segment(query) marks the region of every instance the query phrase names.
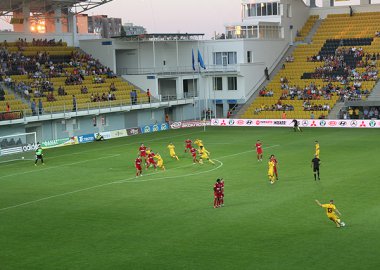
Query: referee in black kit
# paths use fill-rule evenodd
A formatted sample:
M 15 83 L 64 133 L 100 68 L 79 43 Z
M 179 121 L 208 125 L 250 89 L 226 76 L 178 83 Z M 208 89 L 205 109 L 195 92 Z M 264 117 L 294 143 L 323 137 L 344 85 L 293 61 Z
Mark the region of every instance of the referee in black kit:
M 316 154 L 313 160 L 312 158 L 311 164 L 313 169 L 314 177 L 315 182 L 317 180 L 317 176 L 318 176 L 318 180 L 320 180 L 320 168 L 319 170 L 320 164 L 320 160 L 317 156 Z
M 297 119 L 293 119 L 292 122 L 293 124 L 294 122 L 294 124 L 293 128 L 295 133 L 297 130 L 301 132 L 302 132 L 302 131 L 299 126 L 298 124 L 298 120 Z

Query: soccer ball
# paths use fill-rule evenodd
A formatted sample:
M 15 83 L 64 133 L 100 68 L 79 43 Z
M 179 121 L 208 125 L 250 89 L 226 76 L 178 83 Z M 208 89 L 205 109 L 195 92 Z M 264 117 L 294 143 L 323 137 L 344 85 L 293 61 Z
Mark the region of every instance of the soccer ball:
M 340 226 L 343 227 L 345 227 L 346 224 L 344 222 L 340 222 Z
M 22 160 L 24 160 L 24 157 L 22 157 Z

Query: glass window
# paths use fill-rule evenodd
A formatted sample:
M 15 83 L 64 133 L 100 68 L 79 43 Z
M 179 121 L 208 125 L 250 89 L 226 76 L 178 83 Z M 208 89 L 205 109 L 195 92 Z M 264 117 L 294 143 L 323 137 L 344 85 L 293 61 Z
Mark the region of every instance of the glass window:
M 214 77 L 213 80 L 213 90 L 216 91 L 221 91 L 223 89 L 222 84 L 222 77 Z
M 235 52 L 228 52 L 228 64 L 231 65 L 237 64 L 237 58 L 236 60 L 237 53 Z
M 278 4 L 276 3 L 272 3 L 273 9 L 273 15 L 278 15 L 279 14 L 278 11 Z
M 257 9 L 256 7 L 257 15 L 257 16 L 261 16 L 261 5 L 259 4 L 256 5 Z
M 252 63 L 252 51 L 247 51 L 247 63 Z
M 237 77 L 228 77 L 228 90 L 237 90 Z
M 251 7 L 252 16 L 257 16 L 256 8 L 256 4 L 252 4 Z
M 273 15 L 272 8 L 272 3 L 267 3 L 267 15 L 269 16 Z
M 213 64 L 216 65 L 222 65 L 222 56 L 221 52 L 217 52 L 213 54 Z
M 267 14 L 267 7 L 266 3 L 262 3 L 261 5 L 262 9 L 262 16 L 266 16 Z

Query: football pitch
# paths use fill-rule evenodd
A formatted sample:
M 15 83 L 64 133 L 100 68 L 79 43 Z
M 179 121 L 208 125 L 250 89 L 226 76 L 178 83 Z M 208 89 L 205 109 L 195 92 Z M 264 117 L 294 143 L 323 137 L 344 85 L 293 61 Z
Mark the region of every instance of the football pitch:
M 262 269 L 379 269 L 380 225 L 379 129 L 305 129 L 303 133 L 295 133 L 289 128 L 252 128 L 208 127 L 205 132 L 200 128 L 175 130 L 60 148 L 44 150 L 45 165 L 34 166 L 31 160 L 0 164 L 0 269 Z M 140 143 L 144 143 L 162 155 L 167 171 L 149 169 L 136 179 L 134 163 Z M 201 138 L 216 164 L 193 165 L 190 153 L 184 153 L 184 140 Z M 337 228 L 327 217 L 323 208 L 316 206 L 315 198 L 324 203 L 333 198 L 347 227 Z M 213 183 L 220 177 L 225 178 L 225 207 L 213 209 Z M 278 157 L 279 181 L 271 186 L 267 176 L 267 163 L 270 153 Z M 314 140 L 320 143 L 321 179 L 318 183 L 314 181 L 311 164 L 315 149 Z M 254 146 L 257 138 L 263 142 L 264 162 L 257 162 Z M 168 142 L 174 142 L 180 161 L 171 159 L 167 148 Z

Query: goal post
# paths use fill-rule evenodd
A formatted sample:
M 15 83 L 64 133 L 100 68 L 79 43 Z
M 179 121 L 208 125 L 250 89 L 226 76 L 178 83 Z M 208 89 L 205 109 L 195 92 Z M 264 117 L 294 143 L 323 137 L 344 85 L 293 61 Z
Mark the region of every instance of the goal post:
M 33 160 L 35 151 L 38 146 L 36 132 L 32 132 L 28 133 L 23 133 L 4 136 L 0 136 L 0 163 L 22 160 Z

